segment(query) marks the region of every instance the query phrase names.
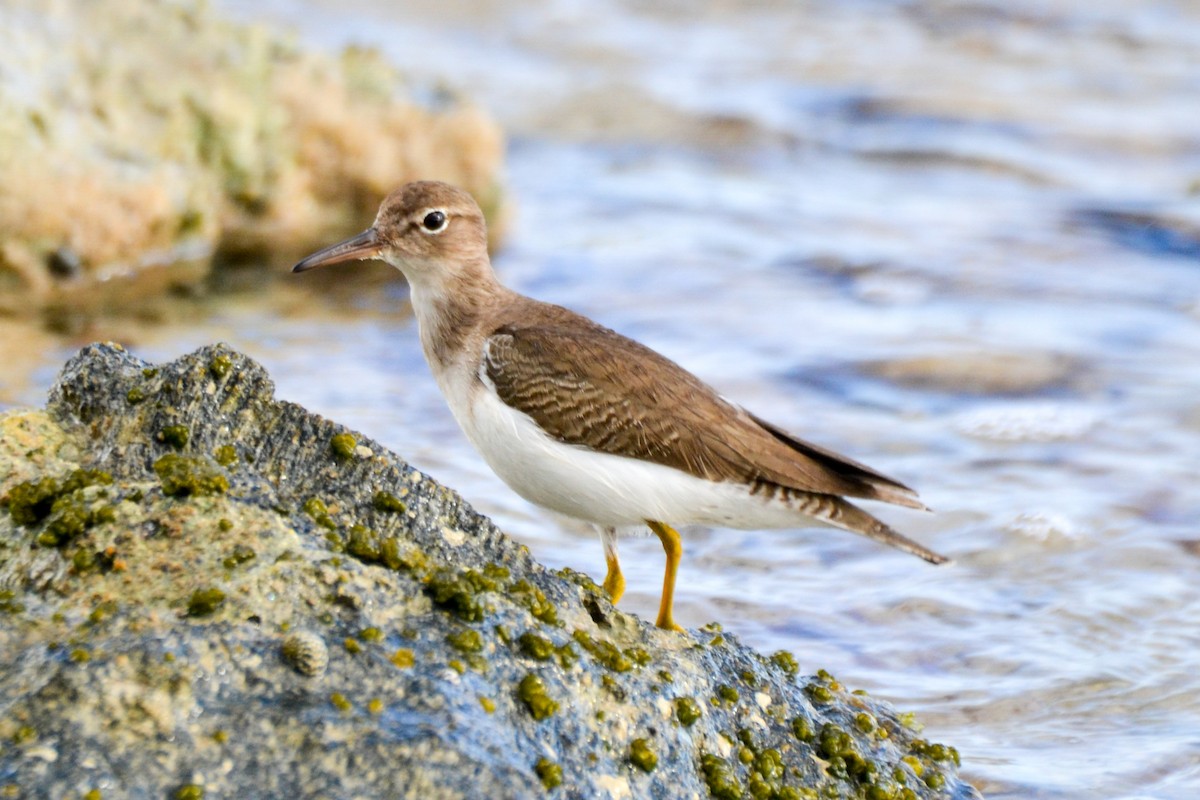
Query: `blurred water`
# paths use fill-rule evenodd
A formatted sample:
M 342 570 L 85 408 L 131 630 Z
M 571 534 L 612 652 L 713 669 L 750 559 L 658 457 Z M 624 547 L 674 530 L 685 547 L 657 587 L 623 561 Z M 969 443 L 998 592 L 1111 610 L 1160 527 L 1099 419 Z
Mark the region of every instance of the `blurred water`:
M 224 1 L 239 16 L 292 26 L 314 47 L 372 44 L 410 71 L 417 90 L 462 89 L 499 117 L 511 134 L 509 182 L 519 213 L 497 269 L 514 288 L 579 310 L 668 354 L 764 417 L 916 485 L 936 515 L 875 508 L 893 524 L 958 562 L 940 569 L 840 532 L 686 531 L 676 617 L 690 627 L 712 619 L 763 650 L 792 649 L 808 672 L 821 667 L 919 713 L 931 738 L 960 747 L 964 773 L 993 798 L 1192 798 L 1200 795 L 1200 115 L 1200 6 L 1166 2 L 953 2 L 657 3 L 545 0 L 512 7 L 478 0 L 397 6 L 377 0 Z M 546 561 L 603 576 L 602 550 L 590 531 L 524 504 L 491 474 L 458 433 L 423 363 L 401 283 L 349 303 L 299 296 L 280 310 L 251 295 L 232 295 L 208 318 L 141 333 L 137 353 L 164 359 L 222 338 L 265 362 L 283 396 L 364 431 L 463 494 Z M 629 587 L 625 607 L 652 617 L 661 580 L 662 549 L 650 538 L 622 542 Z M 70 347 L 47 353 L 39 393 Z

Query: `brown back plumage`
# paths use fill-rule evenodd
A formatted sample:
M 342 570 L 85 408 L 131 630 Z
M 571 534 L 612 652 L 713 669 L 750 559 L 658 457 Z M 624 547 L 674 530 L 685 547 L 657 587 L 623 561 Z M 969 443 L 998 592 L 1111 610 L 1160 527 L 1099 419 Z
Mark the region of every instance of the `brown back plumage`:
M 741 482 L 798 491 L 873 499 L 923 509 L 910 488 L 859 463 L 803 441 L 762 420 L 720 397 L 712 388 L 670 360 L 636 342 L 553 305 L 527 322 L 502 325 L 486 340 L 485 371 L 503 402 L 533 418 L 541 428 L 559 441 L 669 466 L 708 480 Z

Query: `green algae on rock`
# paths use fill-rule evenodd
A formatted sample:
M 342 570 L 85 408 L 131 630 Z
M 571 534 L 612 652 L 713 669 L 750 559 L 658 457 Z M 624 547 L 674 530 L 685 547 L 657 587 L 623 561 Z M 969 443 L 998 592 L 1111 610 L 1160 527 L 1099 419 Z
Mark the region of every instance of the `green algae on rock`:
M 214 587 L 195 590 L 188 599 L 187 610 L 188 616 L 195 617 L 200 617 L 212 615 L 224 605 L 226 598 L 225 594 L 221 589 Z
M 232 550 L 227 557 L 223 559 L 222 564 L 227 569 L 233 569 L 252 560 L 257 557 L 256 551 L 247 545 L 238 543 L 234 545 Z M 222 533 L 228 533 L 232 528 L 232 523 L 225 519 L 219 521 L 218 526 Z
M 651 772 L 656 768 L 658 761 L 657 756 L 651 748 L 648 741 L 643 738 L 639 738 L 632 741 L 630 745 L 630 753 L 629 758 L 632 763 L 644 772 Z
M 383 512 L 400 513 L 406 512 L 406 505 L 394 495 L 385 491 L 381 490 L 376 492 L 372 499 L 372 504 L 375 509 Z
M 0 413 L 0 557 L 0 775 L 25 796 L 70 797 L 91 786 L 120 786 L 129 795 L 164 796 L 186 781 L 213 796 L 301 796 L 572 797 L 973 798 L 979 795 L 958 777 L 958 752 L 916 736 L 912 719 L 871 698 L 850 693 L 827 673 L 798 679 L 793 657 L 759 655 L 724 633 L 719 647 L 705 634 L 664 632 L 611 606 L 589 578 L 546 570 L 456 496 L 375 443 L 275 397 L 263 368 L 227 347 L 210 347 L 155 369 L 114 346 L 94 345 L 71 360 L 54 387 L 47 410 Z M 75 519 L 108 508 L 58 547 L 38 546 L 66 496 Z M 186 425 L 190 438 L 183 453 L 155 435 L 167 425 Z M 344 433 L 355 438 L 355 458 L 332 459 L 329 442 Z M 46 746 L 71 755 L 46 770 L 40 755 Z M 209 456 L 233 441 L 240 458 L 227 464 Z M 404 505 L 375 502 L 381 487 Z M 143 402 L 126 402 L 132 387 L 143 387 Z
M 562 784 L 562 769 L 560 765 L 544 757 L 535 762 L 534 768 L 536 773 L 546 789 L 553 789 Z
M 188 442 L 190 433 L 186 425 L 168 425 L 161 429 L 158 433 L 156 437 L 159 441 L 167 444 L 177 450 L 183 450 L 186 446 Z
M 676 717 L 683 726 L 689 727 L 695 723 L 702 715 L 702 711 L 700 706 L 693 698 L 687 697 L 680 697 L 675 700 L 675 709 Z
M 214 449 L 212 452 L 213 459 L 220 465 L 227 468 L 236 465 L 238 461 L 238 456 L 236 448 L 231 445 L 223 445 Z
M 206 795 L 205 787 L 198 784 L 185 784 L 177 789 L 173 796 L 177 800 L 203 800 Z
M 519 637 L 518 642 L 522 653 L 536 660 L 543 661 L 551 659 L 555 652 L 555 646 L 550 640 L 528 630 Z
M 229 487 L 228 479 L 218 467 L 211 465 L 203 458 L 182 456 L 170 452 L 154 462 L 153 468 L 160 480 L 163 493 L 168 496 L 175 497 L 203 496 L 225 493 Z
M 484 644 L 482 637 L 477 630 L 470 629 L 465 629 L 448 634 L 446 638 L 448 644 L 455 649 L 465 653 L 477 653 L 483 650 Z
M 341 433 L 333 436 L 330 441 L 330 448 L 335 458 L 341 461 L 347 461 L 356 456 L 357 442 L 354 436 L 348 433 Z
M 540 721 L 547 719 L 558 711 L 559 703 L 550 696 L 543 680 L 537 675 L 533 673 L 527 673 L 522 679 L 517 689 L 517 697 L 524 703 L 533 719 Z
M 106 492 L 85 492 L 90 486 L 109 486 L 113 480 L 108 473 L 99 470 L 77 469 L 59 479 L 47 476 L 17 484 L 0 498 L 0 507 L 6 507 L 16 523 L 32 528 L 41 527 L 35 540 L 42 547 L 63 547 L 94 526 L 114 520 L 115 516 L 112 506 L 106 501 Z

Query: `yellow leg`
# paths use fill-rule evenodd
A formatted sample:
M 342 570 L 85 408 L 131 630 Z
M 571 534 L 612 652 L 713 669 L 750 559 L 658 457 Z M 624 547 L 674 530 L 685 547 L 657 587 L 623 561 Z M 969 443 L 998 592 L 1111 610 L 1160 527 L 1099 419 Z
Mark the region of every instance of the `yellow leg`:
M 617 553 L 614 551 L 606 554 L 607 574 L 602 586 L 614 605 L 618 603 L 625 591 L 625 579 L 621 570 Z
M 671 526 L 655 521 L 647 521 L 648 525 L 661 541 L 666 555 L 666 562 L 660 607 L 656 624 L 660 628 L 682 632 L 683 628 L 675 623 L 673 617 L 673 599 L 676 576 L 682 552 L 682 546 L 679 534 Z

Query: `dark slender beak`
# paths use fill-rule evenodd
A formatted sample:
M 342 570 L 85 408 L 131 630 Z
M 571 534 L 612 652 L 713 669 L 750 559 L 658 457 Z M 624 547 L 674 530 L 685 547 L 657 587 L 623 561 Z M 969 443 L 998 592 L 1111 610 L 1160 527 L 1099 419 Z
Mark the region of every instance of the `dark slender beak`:
M 356 259 L 363 260 L 377 257 L 381 251 L 383 246 L 378 237 L 376 229 L 373 227 L 355 236 L 324 248 L 310 255 L 299 262 L 293 267 L 292 272 L 302 272 L 314 268 Z

